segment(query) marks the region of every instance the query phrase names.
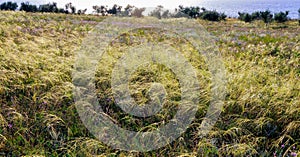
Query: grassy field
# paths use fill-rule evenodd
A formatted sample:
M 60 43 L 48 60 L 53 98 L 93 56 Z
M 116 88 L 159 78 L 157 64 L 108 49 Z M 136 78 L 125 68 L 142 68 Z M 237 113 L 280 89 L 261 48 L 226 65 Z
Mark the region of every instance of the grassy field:
M 82 15 L 48 14 L 0 11 L 0 18 L 0 156 L 24 156 L 28 155 L 53 156 L 195 156 L 292 156 L 300 153 L 300 28 L 297 21 L 289 21 L 284 24 L 271 23 L 267 26 L 262 22 L 245 23 L 234 19 L 218 22 L 199 21 L 214 37 L 221 53 L 226 68 L 227 84 L 227 91 L 224 108 L 215 126 L 206 138 L 199 138 L 199 126 L 205 115 L 210 99 L 209 73 L 203 60 L 192 60 L 195 55 L 187 56 L 196 68 L 201 88 L 201 98 L 196 118 L 184 134 L 175 141 L 164 147 L 157 150 L 145 153 L 138 153 L 115 150 L 96 140 L 83 125 L 77 113 L 73 98 L 72 69 L 74 62 L 74 54 L 79 49 L 84 38 L 103 18 L 98 16 Z M 121 55 L 120 50 L 133 44 L 124 42 L 114 44 L 107 55 L 105 60 L 99 64 L 95 83 L 98 90 L 99 102 L 110 116 L 117 120 L 120 126 L 139 131 L 148 131 L 159 127 L 161 120 L 169 120 L 176 111 L 163 110 L 159 116 L 143 120 L 122 113 L 119 108 L 115 107 L 111 93 L 109 79 L 113 63 Z M 150 87 L 151 82 L 160 82 L 165 85 L 168 96 L 166 105 L 171 109 L 176 106 L 180 97 L 180 86 L 174 74 L 167 68 L 162 65 L 150 64 L 138 69 L 131 78 L 130 86 L 133 96 L 137 102 L 142 103 L 147 102 L 147 91 Z M 172 38 L 179 50 L 186 50 L 189 44 Z M 155 40 L 159 35 L 151 31 L 147 39 Z

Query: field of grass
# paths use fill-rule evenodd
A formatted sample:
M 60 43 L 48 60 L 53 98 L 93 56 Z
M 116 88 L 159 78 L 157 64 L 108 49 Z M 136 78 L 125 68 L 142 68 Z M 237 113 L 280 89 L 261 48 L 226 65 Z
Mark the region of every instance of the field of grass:
M 197 69 L 197 74 L 201 88 L 199 109 L 192 124 L 181 137 L 166 146 L 154 151 L 143 153 L 129 152 L 116 150 L 98 141 L 83 125 L 76 110 L 73 98 L 72 70 L 76 52 L 87 35 L 103 18 L 98 16 L 84 15 L 49 14 L 14 12 L 8 12 L 0 11 L 0 156 L 29 156 L 33 155 L 46 156 L 189 156 L 291 156 L 300 153 L 300 28 L 297 21 L 289 21 L 284 24 L 271 23 L 268 27 L 262 22 L 245 23 L 234 19 L 218 22 L 199 21 L 214 37 L 221 53 L 226 68 L 227 90 L 224 108 L 216 124 L 206 138 L 199 138 L 199 127 L 205 115 L 211 97 L 210 92 L 210 75 L 204 62 L 196 53 L 186 56 Z M 113 44 L 99 66 L 95 77 L 99 100 L 105 112 L 117 121 L 120 126 L 139 131 L 150 131 L 160 126 L 162 121 L 169 121 L 176 111 L 174 109 L 180 99 L 180 86 L 176 77 L 169 69 L 162 65 L 150 64 L 139 68 L 130 79 L 130 89 L 135 92 L 131 94 L 139 104 L 147 102 L 147 91 L 150 87 L 151 82 L 159 82 L 165 85 L 168 94 L 166 104 L 171 111 L 164 109 L 159 115 L 152 118 L 140 119 L 121 112 L 120 108 L 115 106 L 110 88 L 110 75 L 113 65 L 127 47 L 135 43 L 124 42 Z M 175 39 L 168 39 L 170 43 L 174 42 L 176 48 L 183 51 L 188 50 L 189 46 L 186 42 Z M 147 40 L 156 40 L 160 34 L 150 32 L 132 32 L 136 36 L 147 34 Z M 199 60 L 192 59 L 197 55 Z

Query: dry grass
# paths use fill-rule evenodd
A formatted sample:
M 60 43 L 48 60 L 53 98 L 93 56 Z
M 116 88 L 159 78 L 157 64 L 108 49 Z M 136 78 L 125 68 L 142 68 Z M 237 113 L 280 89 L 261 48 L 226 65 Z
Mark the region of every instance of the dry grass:
M 299 153 L 300 147 L 300 121 L 300 78 L 300 28 L 295 20 L 284 24 L 273 23 L 267 27 L 262 23 L 258 22 L 248 24 L 230 19 L 224 22 L 215 22 L 199 21 L 210 33 L 214 35 L 223 58 L 227 71 L 227 92 L 224 109 L 217 123 L 206 139 L 200 138 L 198 134 L 200 126 L 209 104 L 210 94 L 209 74 L 202 58 L 192 59 L 199 55 L 186 43 L 177 39 L 162 39 L 174 44 L 177 49 L 192 55 L 185 55 L 197 69 L 197 74 L 201 87 L 201 102 L 195 119 L 186 132 L 174 142 L 158 150 L 145 153 L 126 152 L 115 150 L 96 140 L 88 131 L 81 122 L 75 108 L 72 92 L 72 83 L 71 72 L 74 61 L 74 52 L 79 49 L 83 39 L 92 28 L 103 19 L 93 16 L 83 16 L 44 14 L 32 14 L 20 12 L 0 12 L 0 154 L 15 156 L 29 155 L 54 156 L 62 155 L 77 156 L 204 156 L 271 156 L 277 151 L 277 156 L 289 155 L 293 152 Z M 133 96 L 137 102 L 144 103 L 148 101 L 147 92 L 151 82 L 159 82 L 165 85 L 168 95 L 164 110 L 154 117 L 146 119 L 139 119 L 124 113 L 114 104 L 110 86 L 110 76 L 113 65 L 116 61 L 133 42 L 120 42 L 113 44 L 99 65 L 96 77 L 96 82 L 100 103 L 104 106 L 106 113 L 116 120 L 123 127 L 140 131 L 151 130 L 159 127 L 162 120 L 168 121 L 175 112 L 174 108 L 180 99 L 180 86 L 173 72 L 163 65 L 149 64 L 139 68 L 132 76 L 130 80 L 130 86 Z M 133 36 L 146 35 L 147 39 L 155 41 L 160 35 L 150 32 L 132 32 Z

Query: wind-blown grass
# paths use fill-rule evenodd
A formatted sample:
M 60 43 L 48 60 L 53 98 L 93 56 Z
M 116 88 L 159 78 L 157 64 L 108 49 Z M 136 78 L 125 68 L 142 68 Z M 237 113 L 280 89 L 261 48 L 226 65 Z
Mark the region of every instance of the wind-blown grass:
M 294 152 L 300 154 L 300 84 L 299 80 L 300 74 L 300 28 L 295 20 L 287 22 L 285 28 L 278 28 L 279 24 L 270 24 L 267 28 L 261 21 L 248 24 L 234 20 L 229 20 L 219 23 L 203 21 L 199 21 L 215 38 L 223 58 L 227 71 L 227 92 L 224 109 L 216 125 L 206 138 L 200 138 L 198 134 L 201 122 L 205 114 L 210 98 L 209 74 L 206 69 L 205 63 L 201 60 L 193 60 L 193 56 L 187 56 L 198 70 L 199 82 L 202 86 L 200 110 L 196 113 L 196 118 L 186 132 L 174 142 L 158 150 L 145 153 L 126 152 L 115 150 L 96 140 L 83 125 L 76 111 L 72 94 L 72 83 L 71 72 L 74 61 L 74 52 L 79 49 L 83 39 L 88 33 L 103 18 L 94 16 L 81 16 L 58 14 L 45 14 L 17 12 L 0 12 L 0 154 L 13 156 L 30 155 L 47 155 L 92 156 L 96 155 L 109 156 L 245 156 L 255 156 L 290 155 Z M 100 68 L 104 65 L 110 67 L 120 52 L 119 50 L 133 43 L 126 42 L 113 45 L 106 57 L 99 65 L 96 77 L 96 83 L 100 102 L 107 108 L 106 112 L 112 117 L 118 120 L 121 126 L 143 131 L 157 128 L 162 120 L 169 120 L 174 112 L 163 111 L 161 115 L 144 120 L 135 118 L 123 113 L 116 107 L 111 96 L 109 75 L 112 68 Z M 150 64 L 140 68 L 132 75 L 130 85 L 133 96 L 137 102 L 142 103 L 147 102 L 147 90 L 150 82 L 157 81 L 165 85 L 168 95 L 167 104 L 172 108 L 180 98 L 179 85 L 173 73 L 162 65 Z M 180 50 L 184 50 L 190 46 L 182 41 L 171 39 Z M 147 33 L 151 37 L 155 39 L 160 35 L 153 33 Z

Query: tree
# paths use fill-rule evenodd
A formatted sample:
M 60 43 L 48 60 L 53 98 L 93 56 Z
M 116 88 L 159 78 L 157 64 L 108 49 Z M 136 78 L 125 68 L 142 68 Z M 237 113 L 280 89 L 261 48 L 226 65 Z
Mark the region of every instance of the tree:
M 181 5 L 180 5 L 178 10 L 180 11 L 178 12 L 181 12 L 187 15 L 192 18 L 197 18 L 199 17 L 201 13 L 200 12 L 200 7 L 196 6 L 198 7 L 190 6 L 192 7 L 184 7 Z
M 214 21 L 218 21 L 225 20 L 227 16 L 228 15 L 226 15 L 223 13 L 219 13 L 215 10 L 211 11 L 207 10 L 209 11 L 205 11 L 200 14 L 200 18 L 205 19 L 203 20 Z
M 108 9 L 107 13 L 109 14 L 116 15 L 121 13 L 122 6 L 119 6 L 116 4 L 115 3 L 111 9 Z
M 143 14 L 142 14 L 145 10 L 147 8 L 139 8 L 135 7 L 135 8 L 132 12 L 131 16 L 141 18 L 139 17 L 143 17 Z
M 298 23 L 300 27 L 300 9 L 299 7 L 298 14 Z
M 253 12 L 251 15 L 251 19 L 254 20 L 261 20 L 261 16 L 259 11 L 255 11 L 257 12 Z
M 163 10 L 164 7 L 161 5 L 159 5 L 147 15 L 152 16 L 157 18 L 160 19 L 162 18 Z
M 9 10 L 13 11 L 17 9 L 18 6 L 17 3 L 9 2 L 5 2 L 0 5 L 0 10 Z
M 271 22 L 273 17 L 273 16 L 269 10 L 265 10 L 267 11 L 262 11 L 260 12 L 260 16 L 264 22 L 265 23 L 267 24 Z
M 57 6 L 57 3 L 53 2 L 51 5 L 51 3 L 45 4 L 39 6 L 39 12 L 56 12 L 56 14 L 59 10 Z
M 275 13 L 274 16 L 274 20 L 279 23 L 282 23 L 287 21 L 288 19 L 288 17 L 289 11 L 285 11 L 287 12 L 283 12 Z
M 75 14 L 76 12 L 76 7 L 71 4 L 73 3 L 67 3 L 65 6 L 66 11 L 67 15 L 69 13 Z
M 124 9 L 125 10 L 120 12 L 120 16 L 127 17 L 133 16 L 132 15 L 132 14 L 135 8 L 133 5 L 128 4 Z
M 80 8 L 77 12 L 77 14 L 81 15 L 86 13 L 87 9 L 81 10 Z
M 24 2 L 26 3 L 22 2 L 21 4 L 20 11 L 33 12 L 37 12 L 38 10 L 37 6 L 35 5 L 28 4 L 30 3 L 28 2 Z
M 237 18 L 245 22 L 251 22 L 253 20 L 251 15 L 248 13 L 244 13 L 238 12 L 239 17 Z
M 171 14 L 169 10 L 165 10 L 165 12 L 164 10 L 161 16 L 163 18 L 167 18 L 171 17 Z
M 102 6 L 95 5 L 97 6 L 93 6 L 93 8 L 95 11 L 94 12 L 98 13 L 96 14 L 101 14 L 103 16 L 107 16 L 108 13 L 106 12 L 108 11 L 106 6 L 100 5 Z
M 180 9 L 176 8 L 175 7 L 175 12 L 170 14 L 170 17 L 175 18 L 184 18 L 182 17 L 187 18 L 190 17 L 186 14 L 182 12 L 181 11 Z

